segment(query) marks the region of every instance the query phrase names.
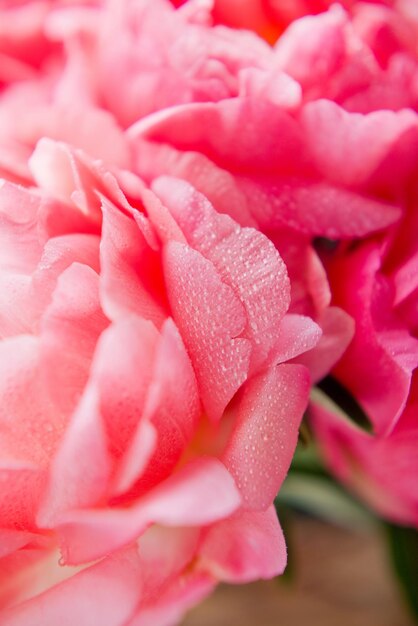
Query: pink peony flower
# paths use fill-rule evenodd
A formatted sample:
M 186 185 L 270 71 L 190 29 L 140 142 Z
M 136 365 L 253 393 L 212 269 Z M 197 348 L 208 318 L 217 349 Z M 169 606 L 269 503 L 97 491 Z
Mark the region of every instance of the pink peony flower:
M 409 406 L 411 379 L 417 363 L 415 273 L 416 192 L 414 186 L 418 149 L 417 84 L 418 69 L 413 24 L 405 21 L 403 14 L 382 6 L 360 4 L 350 16 L 339 7 L 333 7 L 329 12 L 295 22 L 277 43 L 269 70 L 256 67 L 240 73 L 241 89 L 237 97 L 213 103 L 196 103 L 175 107 L 138 122 L 127 132 L 132 140 L 135 168 L 149 181 L 162 170 L 188 179 L 209 197 L 218 210 L 226 211 L 243 224 L 252 224 L 268 235 L 284 258 L 291 278 L 291 311 L 312 316 L 323 329 L 323 337 L 315 349 L 298 360 L 308 364 L 314 381 L 331 372 L 354 396 L 372 421 L 375 438 L 362 435 L 361 439 L 370 443 L 371 460 L 373 446 L 391 446 L 387 438 Z M 395 519 L 416 523 L 416 517 L 395 510 L 407 489 L 399 485 L 399 494 L 378 509 Z M 342 242 L 336 255 L 317 254 L 315 241 L 318 237 Z M 342 445 L 335 441 L 325 446 L 327 459 L 334 459 Z M 355 338 L 346 352 L 352 332 L 350 317 L 356 322 Z M 411 448 L 406 448 L 405 463 L 411 458 Z M 317 428 L 318 437 L 322 438 L 325 427 Z M 390 479 L 394 493 L 398 482 Z M 343 475 L 331 461 L 338 476 Z M 363 458 L 363 471 L 369 471 Z
M 242 228 L 226 215 L 218 214 L 206 198 L 185 182 L 172 178 L 158 178 L 150 189 L 128 171 L 113 171 L 65 144 L 43 138 L 28 162 L 33 184 L 27 189 L 4 180 L 0 189 L 0 333 L 1 402 L 0 451 L 1 621 L 9 625 L 56 624 L 67 610 L 78 624 L 141 625 L 176 624 L 186 609 L 207 594 L 219 580 L 242 582 L 280 574 L 286 562 L 284 541 L 272 503 L 289 466 L 309 388 L 309 377 L 304 366 L 284 363 L 316 344 L 320 330 L 306 317 L 289 313 L 290 287 L 285 265 L 271 242 L 254 228 Z
M 417 273 L 418 253 L 416 237 L 417 225 L 416 166 L 409 179 L 398 182 L 410 191 L 404 217 L 397 226 L 391 229 L 379 240 L 363 242 L 353 250 L 342 251 L 328 259 L 327 264 L 335 302 L 352 314 L 356 322 L 356 332 L 353 341 L 332 373 L 351 393 L 365 411 L 371 423 L 372 434 L 364 432 L 332 408 L 318 404 L 312 409 L 313 425 L 327 461 L 337 476 L 381 514 L 400 523 L 418 526 L 418 493 L 416 487 L 418 469 L 416 455 L 418 438 L 417 400 L 418 330 L 418 292 Z
M 355 397 L 371 423 L 372 433 L 365 433 L 330 407 L 316 403 L 312 409 L 313 424 L 326 458 L 335 474 L 380 513 L 398 522 L 417 525 L 417 493 L 412 484 L 418 476 L 414 450 L 417 434 L 414 382 L 418 358 L 416 268 L 417 191 L 416 187 L 418 144 L 417 88 L 418 66 L 413 22 L 406 22 L 403 14 L 382 7 L 365 4 L 357 6 L 351 23 L 343 12 L 335 10 L 316 18 L 306 18 L 293 26 L 277 45 L 281 67 L 302 82 L 306 101 L 302 118 L 306 137 L 321 172 L 334 183 L 358 189 L 401 209 L 400 218 L 377 233 L 363 233 L 361 243 L 357 240 L 322 255 L 332 294 L 332 302 L 351 315 L 356 323 L 356 332 L 353 340 L 331 374 Z M 314 59 L 325 53 L 319 41 L 329 41 L 329 59 L 333 64 L 318 65 L 319 74 L 312 73 Z M 301 55 L 309 26 L 314 46 L 305 45 L 307 57 L 304 62 Z M 318 96 L 336 99 L 340 106 L 321 100 L 315 100 Z M 316 23 L 318 30 L 317 36 L 311 32 Z M 381 463 L 385 454 L 389 462 Z M 335 52 L 339 48 L 339 62 Z

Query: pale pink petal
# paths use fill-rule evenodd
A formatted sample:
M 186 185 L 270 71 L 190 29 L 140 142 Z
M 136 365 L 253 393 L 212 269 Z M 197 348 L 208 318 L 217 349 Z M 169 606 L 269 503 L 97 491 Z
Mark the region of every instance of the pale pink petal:
M 38 308 L 31 296 L 31 278 L 29 274 L 13 273 L 0 271 L 0 337 L 4 338 L 20 334 L 29 334 L 32 330 L 34 321 L 37 317 Z
M 40 197 L 23 188 L 5 181 L 0 181 L 0 267 L 5 270 L 21 273 L 30 273 L 35 267 L 41 255 L 42 249 L 38 233 L 37 220 L 40 203 Z
M 51 528 L 61 513 L 71 509 L 91 506 L 101 501 L 106 492 L 111 471 L 111 461 L 107 446 L 105 430 L 100 411 L 98 395 L 94 388 L 89 387 L 86 391 L 75 412 L 70 423 L 67 428 L 63 441 L 51 465 L 49 483 L 45 498 L 38 516 L 38 524 L 42 527 Z
M 199 553 L 202 566 L 210 572 L 219 580 L 231 583 L 245 583 L 259 579 L 268 579 L 283 573 L 287 560 L 286 545 L 274 506 L 270 506 L 266 511 L 247 511 L 238 513 L 230 518 L 215 524 L 205 534 Z
M 124 626 L 133 614 L 141 595 L 141 572 L 139 558 L 135 548 L 129 548 L 106 558 L 37 596 L 5 611 L 2 617 L 9 626 L 26 626 L 30 624 L 42 624 L 42 626 L 55 626 L 59 623 L 63 626 L 91 626 L 96 623 L 105 626 Z
M 20 549 L 33 541 L 35 542 L 37 538 L 36 534 L 25 531 L 5 528 L 0 528 L 0 559 Z
M 245 388 L 239 406 L 235 426 L 229 443 L 223 456 L 224 463 L 234 478 L 242 496 L 245 510 L 267 509 L 276 495 L 287 473 L 297 441 L 299 425 L 306 407 L 309 388 L 309 378 L 307 370 L 303 366 L 291 365 L 278 365 L 251 379 Z
M 246 68 L 240 72 L 240 95 L 246 97 L 257 97 L 261 100 L 266 99 L 282 109 L 289 110 L 294 110 L 301 104 L 302 94 L 302 90 L 300 84 L 288 75 L 275 67 L 269 67 L 268 71 L 257 68 Z
M 293 22 L 278 40 L 275 47 L 277 65 L 283 70 L 300 82 L 305 89 L 311 86 L 316 86 L 326 81 L 341 65 L 345 57 L 345 37 L 344 28 L 348 21 L 348 17 L 344 10 L 338 5 L 334 5 L 331 10 L 318 16 L 309 15 Z
M 47 391 L 40 365 L 40 343 L 38 338 L 28 335 L 22 335 L 0 341 L 0 450 L 7 460 L 8 455 L 43 466 L 47 465 L 65 426 L 66 418 L 55 408 Z
M 91 267 L 95 272 L 99 273 L 100 269 L 99 264 L 99 237 L 95 235 L 80 233 L 74 233 L 50 238 L 46 243 L 43 249 L 41 258 L 32 276 L 33 288 L 33 296 L 40 311 L 49 304 L 54 289 L 55 289 L 58 277 L 74 262 L 81 263 Z
M 244 330 L 246 323 L 245 310 L 232 288 L 223 282 L 214 265 L 198 252 L 183 244 L 171 242 L 164 249 L 164 269 L 167 292 L 174 318 L 190 354 L 198 382 L 203 404 L 211 419 L 218 420 L 226 406 L 245 379 L 248 373 L 251 345 L 247 339 L 237 338 Z
M 86 265 L 74 263 L 60 275 L 50 303 L 42 317 L 40 324 L 41 356 L 41 365 L 49 393 L 57 408 L 65 414 L 69 415 L 81 396 L 89 375 L 93 355 L 99 335 L 108 326 L 108 321 L 103 315 L 99 300 L 99 278 L 95 271 Z
M 144 407 L 153 375 L 154 361 L 159 335 L 152 323 L 139 317 L 130 315 L 111 325 L 100 337 L 90 370 L 90 383 L 95 389 L 98 395 L 100 411 L 106 429 L 109 451 L 115 459 L 120 459 L 129 445 L 143 415 Z
M 190 565 L 196 556 L 200 541 L 201 528 L 171 528 L 154 525 L 145 532 L 138 541 L 138 547 L 144 579 L 142 604 L 154 604 L 168 585 L 174 582 L 177 577 L 182 575 L 182 571 Z
M 156 435 L 155 442 L 155 451 L 152 457 L 148 459 L 148 465 L 145 472 L 133 472 L 136 466 L 143 470 L 139 451 L 143 445 L 144 431 L 142 422 L 130 449 L 128 465 L 125 469 L 122 484 L 119 484 L 119 489 L 128 487 L 135 477 L 140 479 L 135 486 L 136 494 L 152 487 L 169 475 L 195 431 L 200 415 L 200 403 L 195 375 L 182 340 L 173 322 L 169 318 L 162 328 L 160 341 L 157 346 L 145 403 L 143 419 L 150 420 Z
M 130 490 L 135 485 L 140 477 L 144 474 L 156 450 L 159 441 L 158 436 L 158 432 L 151 422 L 146 419 L 141 419 L 129 445 L 119 464 L 118 470 L 112 485 L 111 490 L 115 498 Z
M 132 541 L 142 534 L 150 524 L 155 523 L 167 526 L 198 526 L 210 524 L 231 514 L 239 507 L 241 500 L 234 482 L 226 468 L 219 460 L 208 457 L 202 457 L 193 461 L 171 476 L 134 505 L 128 508 L 98 509 L 86 509 L 72 512 L 62 515 L 57 527 L 61 540 L 61 547 L 66 563 L 78 563 L 93 560 Z
M 217 583 L 212 576 L 199 572 L 191 571 L 173 580 L 172 584 L 167 586 L 163 593 L 152 602 L 140 606 L 136 617 L 125 626 L 178 626 L 184 616 L 185 612 L 200 602 L 212 592 Z

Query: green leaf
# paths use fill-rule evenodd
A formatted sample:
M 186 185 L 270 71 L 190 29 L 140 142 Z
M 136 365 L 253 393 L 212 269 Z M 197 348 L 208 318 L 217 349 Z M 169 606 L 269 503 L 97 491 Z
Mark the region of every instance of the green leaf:
M 418 623 L 418 533 L 415 529 L 402 527 L 387 523 L 386 528 L 391 559 L 405 598 L 410 608 L 413 615 Z
M 292 462 L 290 470 L 292 472 L 301 472 L 324 476 L 328 476 L 328 473 L 323 464 L 316 446 L 312 439 L 308 446 L 303 443 L 298 443 Z
M 327 477 L 302 473 L 292 472 L 288 476 L 281 488 L 280 492 L 276 499 L 276 506 L 279 512 L 282 505 L 310 514 L 340 526 L 352 529 L 369 528 L 375 526 L 375 517 L 340 487 Z

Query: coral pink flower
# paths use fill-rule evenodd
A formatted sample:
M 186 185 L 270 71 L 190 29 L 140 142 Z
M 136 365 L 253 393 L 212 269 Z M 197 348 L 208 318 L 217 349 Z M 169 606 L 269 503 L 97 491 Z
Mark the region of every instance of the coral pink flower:
M 157 178 L 151 191 L 129 171 L 110 170 L 65 144 L 43 138 L 28 163 L 33 185 L 29 189 L 4 181 L 0 189 L 0 363 L 1 375 L 0 454 L 1 620 L 9 625 L 39 624 L 56 625 L 66 610 L 78 624 L 104 623 L 112 626 L 174 623 L 221 579 L 237 583 L 275 575 L 284 569 L 286 558 L 284 542 L 272 503 L 289 466 L 309 388 L 309 376 L 304 366 L 284 363 L 316 344 L 320 331 L 309 318 L 289 313 L 290 287 L 285 265 L 271 242 L 254 228 L 242 228 L 228 216 L 217 214 L 207 199 L 185 182 L 172 178 Z
M 285 29 L 295 21 L 306 16 L 311 16 L 325 12 L 334 4 L 333 0 L 214 0 L 213 14 L 217 23 L 223 23 L 235 28 L 242 28 L 254 30 L 261 36 L 271 43 L 275 42 Z M 418 12 L 414 0 L 341 0 L 337 3 L 354 14 L 368 5 L 372 8 L 377 5 L 393 8 L 409 21 L 418 24 Z M 172 0 L 176 6 L 183 4 L 184 0 Z

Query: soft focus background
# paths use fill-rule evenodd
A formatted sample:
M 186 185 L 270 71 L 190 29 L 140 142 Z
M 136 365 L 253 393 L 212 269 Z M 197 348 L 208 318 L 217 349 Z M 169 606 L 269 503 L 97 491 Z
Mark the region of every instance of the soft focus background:
M 277 626 L 413 626 L 414 622 L 403 604 L 400 592 L 393 577 L 383 537 L 373 528 L 350 530 L 311 518 L 295 515 L 290 528 L 294 562 L 292 580 L 277 580 L 262 582 L 240 587 L 221 586 L 213 596 L 191 612 L 184 622 L 184 626 Z

